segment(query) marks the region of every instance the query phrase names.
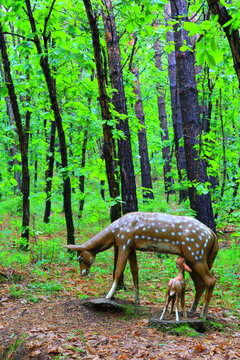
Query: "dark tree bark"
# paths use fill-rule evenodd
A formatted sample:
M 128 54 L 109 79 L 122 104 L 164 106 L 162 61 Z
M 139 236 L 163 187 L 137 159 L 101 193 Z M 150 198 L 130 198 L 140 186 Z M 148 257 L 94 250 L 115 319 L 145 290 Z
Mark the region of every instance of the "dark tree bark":
M 201 133 L 201 124 L 199 111 L 198 96 L 194 68 L 194 53 L 188 50 L 184 52 L 179 50 L 185 40 L 190 47 L 191 41 L 185 30 L 181 26 L 181 22 L 187 21 L 187 8 L 185 0 L 171 0 L 171 9 L 172 17 L 178 21 L 174 26 L 174 36 L 176 57 L 177 75 L 177 86 L 179 87 L 179 91 L 181 106 L 183 126 L 184 144 L 186 159 L 186 166 L 188 178 L 192 185 L 189 190 L 190 207 L 197 212 L 195 217 L 215 231 L 215 226 L 210 193 L 200 195 L 197 193 L 195 183 L 200 183 L 204 184 L 207 180 L 206 163 L 205 161 L 200 159 L 201 154 L 193 147 L 198 144 L 201 150 L 201 144 L 199 144 L 199 137 Z
M 112 117 L 110 109 L 110 99 L 107 94 L 106 83 L 106 75 L 105 68 L 102 57 L 100 41 L 98 28 L 96 19 L 93 13 L 91 2 L 90 0 L 83 0 L 85 7 L 91 30 L 92 36 L 92 40 L 94 52 L 94 57 L 96 66 L 98 83 L 99 94 L 99 98 L 101 110 L 102 119 L 105 120 L 103 126 L 104 144 L 103 148 L 103 152 L 105 160 L 108 183 L 110 196 L 115 200 L 120 194 L 119 183 L 117 180 L 117 165 L 114 159 L 116 159 L 115 148 L 115 144 L 113 136 L 113 127 L 108 125 L 108 122 Z M 111 207 L 111 222 L 112 222 L 121 217 L 121 206 L 119 202 L 115 202 L 117 203 Z M 114 265 L 113 278 L 114 276 L 116 267 L 116 263 L 118 255 L 118 251 L 116 246 L 114 246 Z M 124 287 L 123 280 L 123 275 L 119 280 L 120 287 Z
M 0 46 L 2 58 L 4 72 L 6 85 L 8 90 L 8 94 L 10 99 L 16 125 L 18 135 L 19 139 L 21 156 L 22 164 L 22 184 L 23 204 L 22 227 L 22 232 L 21 237 L 27 240 L 24 243 L 23 248 L 28 248 L 29 236 L 30 209 L 29 197 L 30 191 L 30 180 L 28 164 L 28 145 L 22 124 L 21 117 L 14 86 L 11 75 L 10 67 L 10 63 L 8 57 L 6 45 L 2 27 L 0 23 Z M 30 115 L 27 115 L 26 121 L 30 120 Z
M 138 97 L 135 103 L 135 112 L 138 119 L 142 127 L 138 132 L 139 153 L 140 157 L 141 174 L 141 178 L 143 191 L 143 199 L 154 199 L 151 174 L 151 170 L 148 153 L 147 138 L 146 133 L 145 122 L 145 118 L 143 110 L 143 106 L 142 102 L 140 85 L 138 68 L 134 67 L 131 71 L 135 76 L 136 80 L 135 81 L 135 86 L 133 90 L 134 94 Z
M 133 65 L 133 59 L 136 45 L 137 37 L 133 38 L 132 46 L 133 44 L 132 54 L 130 62 L 129 69 L 135 77 L 135 83 L 134 81 L 133 91 L 137 98 L 137 99 L 134 105 L 135 107 L 135 112 L 137 119 L 138 117 L 139 122 L 142 126 L 140 130 L 138 130 L 138 137 L 139 149 L 141 172 L 141 177 L 143 192 L 143 199 L 152 199 L 154 198 L 152 185 L 151 170 L 148 153 L 147 138 L 146 133 L 145 122 L 145 118 L 143 109 L 143 105 L 142 101 L 140 84 L 138 67 L 135 65 Z
M 87 128 L 84 132 L 83 142 L 82 146 L 82 150 L 81 165 L 80 164 L 81 169 L 84 169 L 86 161 L 86 153 L 88 137 L 88 131 Z M 79 178 L 79 189 L 82 194 L 84 194 L 85 186 L 85 176 L 83 175 L 82 174 Z M 84 206 L 84 199 L 83 197 L 80 201 L 79 206 L 79 211 L 78 218 L 81 219 L 82 217 L 83 210 Z
M 112 117 L 109 106 L 110 100 L 107 94 L 106 84 L 106 80 L 103 61 L 102 58 L 101 48 L 97 21 L 93 13 L 91 2 L 90 0 L 83 0 L 85 6 L 86 12 L 91 30 L 92 35 L 92 39 L 97 75 L 99 94 L 99 99 L 101 110 L 102 119 L 104 120 L 103 129 L 103 136 L 104 142 L 103 151 L 106 167 L 107 178 L 108 180 L 109 191 L 111 198 L 116 199 L 120 195 L 119 184 L 117 180 L 117 165 L 114 159 L 116 158 L 115 153 L 115 145 L 112 132 L 113 130 L 112 126 L 108 126 L 108 120 L 111 120 Z M 117 203 L 111 207 L 111 223 L 117 219 L 121 216 L 121 206 L 119 202 L 115 202 Z
M 52 120 L 51 125 L 50 141 L 49 146 L 49 152 L 47 156 L 47 165 L 48 167 L 45 173 L 46 185 L 45 191 L 46 193 L 46 200 L 44 216 L 44 221 L 45 223 L 49 223 L 50 219 L 51 207 L 51 200 L 52 182 L 54 165 L 55 147 L 56 122 Z
M 127 115 L 127 109 L 124 89 L 119 41 L 116 29 L 115 20 L 112 7 L 112 2 L 108 0 L 103 0 L 103 6 L 102 13 L 105 33 L 108 55 L 110 76 L 112 89 L 114 90 L 112 101 L 114 108 L 119 115 L 117 129 L 123 132 L 124 138 L 118 139 L 118 155 L 120 167 L 121 186 L 123 205 L 122 203 L 123 214 L 138 210 L 136 191 L 136 186 L 132 155 L 130 133 Z
M 182 121 L 181 107 L 179 95 L 179 90 L 176 85 L 176 62 L 175 51 L 168 54 L 168 69 L 170 86 L 171 104 L 172 116 L 172 120 L 174 135 L 175 155 L 177 164 L 179 183 L 181 184 L 187 178 L 185 177 L 186 171 L 186 161 L 184 147 L 180 145 L 179 141 L 183 138 Z M 179 191 L 179 203 L 180 203 L 188 198 L 188 189 L 183 189 Z M 171 10 L 170 5 L 165 5 L 165 18 L 167 22 L 171 19 Z M 166 38 L 168 43 L 174 42 L 174 35 L 172 31 L 167 31 Z
M 43 37 L 45 52 L 43 52 L 40 40 L 37 34 L 36 24 L 33 15 L 31 7 L 30 0 L 25 0 L 27 10 L 26 12 L 28 16 L 32 31 L 35 35 L 34 40 L 35 46 L 36 44 L 37 51 L 40 56 L 40 65 L 42 69 L 44 75 L 48 90 L 49 96 L 57 127 L 60 145 L 62 167 L 63 171 L 63 186 L 64 208 L 66 222 L 67 232 L 67 244 L 75 244 L 74 233 L 74 229 L 72 213 L 71 200 L 71 186 L 70 177 L 68 171 L 68 162 L 65 135 L 63 128 L 61 115 L 57 99 L 56 90 L 54 79 L 51 73 L 48 58 L 48 46 L 49 36 L 46 34 L 47 24 L 52 12 L 55 0 L 53 2 L 50 8 L 48 15 L 45 19 L 44 31 L 43 32 Z
M 163 171 L 164 175 L 165 193 L 169 195 L 170 194 L 175 192 L 172 189 L 174 182 L 172 176 L 170 175 L 171 171 L 171 155 L 170 146 L 165 144 L 169 141 L 169 137 L 167 123 L 167 118 L 165 106 L 165 98 L 164 91 L 162 87 L 158 81 L 156 86 L 158 97 L 157 95 L 158 106 L 158 110 L 161 132 L 161 138 L 163 147 L 162 148 L 162 154 L 164 162 Z M 157 69 L 161 72 L 162 71 L 161 54 L 160 40 L 161 39 L 157 38 L 154 43 L 155 55 L 155 65 Z
M 232 18 L 231 16 L 228 12 L 226 8 L 227 7 L 222 6 L 219 0 L 207 0 L 210 10 L 214 15 L 218 15 L 218 22 L 223 29 L 226 35 L 231 49 L 235 71 L 237 75 L 239 83 L 239 89 L 240 87 L 240 41 L 239 30 L 237 29 L 232 29 L 230 24 L 226 25 L 228 26 L 223 26 L 233 19 Z

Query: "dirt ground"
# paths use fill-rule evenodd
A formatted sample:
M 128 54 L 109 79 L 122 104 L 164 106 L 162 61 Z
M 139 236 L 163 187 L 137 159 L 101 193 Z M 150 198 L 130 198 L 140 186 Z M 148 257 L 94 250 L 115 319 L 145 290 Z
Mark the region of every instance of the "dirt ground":
M 129 301 L 129 306 L 125 306 L 123 311 L 111 311 L 105 312 L 87 308 L 82 305 L 82 301 L 75 297 L 71 298 L 44 300 L 37 303 L 26 303 L 22 300 L 12 300 L 8 298 L 0 300 L 0 360 L 25 360 L 29 359 L 36 360 L 61 359 L 104 359 L 108 360 L 125 359 L 144 359 L 148 360 L 163 359 L 240 359 L 240 324 L 238 319 L 231 316 L 222 310 L 217 314 L 210 312 L 210 319 L 207 330 L 203 335 L 193 331 L 186 334 L 186 328 L 174 335 L 148 327 L 150 317 L 159 317 L 162 310 L 153 305 L 146 304 L 135 309 Z M 174 315 L 166 315 L 174 321 Z

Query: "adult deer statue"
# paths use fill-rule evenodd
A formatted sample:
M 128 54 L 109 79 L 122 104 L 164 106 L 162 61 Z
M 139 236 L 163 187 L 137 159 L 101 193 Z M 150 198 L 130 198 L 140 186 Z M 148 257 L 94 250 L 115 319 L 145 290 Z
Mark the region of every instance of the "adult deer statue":
M 119 278 L 125 268 L 127 260 L 129 260 L 134 284 L 135 302 L 139 304 L 138 270 L 135 250 L 175 254 L 183 257 L 192 270 L 191 276 L 195 286 L 196 292 L 192 307 L 190 311 L 194 312 L 205 289 L 206 291 L 202 310 L 201 317 L 206 318 L 209 304 L 216 281 L 210 270 L 218 251 L 218 241 L 216 235 L 206 226 L 194 218 L 183 216 L 177 216 L 160 213 L 155 213 L 133 212 L 125 215 L 108 226 L 99 233 L 82 245 L 66 245 L 65 247 L 70 250 L 77 251 L 81 274 L 83 276 L 87 275 L 98 253 L 107 250 L 115 244 L 118 248 L 118 255 L 114 279 L 112 286 L 106 297 L 107 299 L 111 299 L 116 291 Z
M 186 320 L 187 314 L 185 306 L 185 293 L 186 283 L 184 273 L 186 271 L 190 273 L 192 272 L 191 267 L 190 269 L 188 265 L 186 265 L 185 261 L 182 257 L 178 257 L 176 260 L 176 264 L 178 269 L 179 269 L 179 274 L 174 278 L 169 281 L 166 294 L 165 306 L 161 316 L 159 320 L 162 320 L 164 316 L 170 302 L 171 302 L 171 308 L 170 312 L 172 315 L 173 311 L 174 304 L 176 301 L 175 309 L 176 317 L 176 321 L 179 321 L 179 302 L 181 302 L 181 306 L 183 311 L 183 316 Z

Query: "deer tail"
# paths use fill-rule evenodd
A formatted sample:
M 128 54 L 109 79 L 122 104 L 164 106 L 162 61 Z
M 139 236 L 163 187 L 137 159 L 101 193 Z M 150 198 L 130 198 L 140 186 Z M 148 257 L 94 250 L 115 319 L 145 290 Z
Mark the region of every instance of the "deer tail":
M 214 241 L 212 248 L 212 249 L 208 256 L 207 261 L 209 269 L 211 269 L 214 261 L 217 255 L 219 247 L 218 240 L 216 235 L 213 231 Z

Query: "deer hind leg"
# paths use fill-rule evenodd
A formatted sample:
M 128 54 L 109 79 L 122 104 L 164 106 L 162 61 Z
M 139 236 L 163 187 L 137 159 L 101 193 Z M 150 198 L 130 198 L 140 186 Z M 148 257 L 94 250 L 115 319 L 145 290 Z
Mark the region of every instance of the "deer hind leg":
M 140 304 L 139 291 L 138 273 L 138 269 L 136 253 L 135 250 L 131 250 L 129 254 L 128 260 L 129 258 L 130 267 L 133 279 L 134 287 L 134 300 L 136 304 Z
M 196 271 L 193 269 L 192 268 L 192 273 L 190 273 L 190 275 L 194 283 L 195 289 L 195 295 L 193 303 L 191 307 L 190 312 L 193 313 L 196 311 L 199 301 L 204 291 L 206 286 L 205 285 L 203 281 Z
M 214 287 L 216 283 L 216 279 L 214 277 L 210 272 L 206 261 L 202 263 L 196 263 L 194 266 L 194 268 L 201 278 L 204 283 L 206 290 L 205 296 L 204 299 L 202 311 L 200 317 L 205 318 L 207 317 L 209 303 L 211 298 Z
M 115 272 L 114 280 L 111 288 L 106 297 L 107 299 L 111 299 L 115 293 L 117 289 L 118 281 L 121 275 L 122 275 L 125 268 L 126 264 L 129 254 L 130 250 L 122 245 L 118 250 L 118 255 L 116 267 Z

